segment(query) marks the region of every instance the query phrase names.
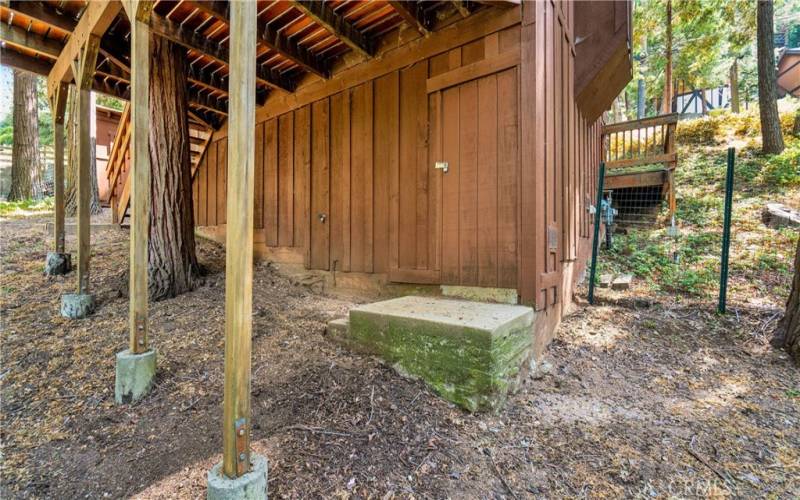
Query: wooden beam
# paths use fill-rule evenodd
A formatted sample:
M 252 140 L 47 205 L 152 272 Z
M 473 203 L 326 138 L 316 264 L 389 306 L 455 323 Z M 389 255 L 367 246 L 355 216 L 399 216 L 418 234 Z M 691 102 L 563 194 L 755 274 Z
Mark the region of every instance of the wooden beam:
M 99 37 L 91 34 L 79 51 L 78 61 L 73 70 L 78 88 L 78 177 L 77 181 L 78 203 L 77 211 L 78 219 L 78 294 L 88 294 L 89 290 L 90 232 L 90 202 L 92 183 L 92 156 L 90 138 L 90 111 L 91 91 L 93 79 L 92 74 L 96 63 L 96 59 L 99 47 Z M 59 89 L 63 82 L 58 81 Z
M 24 1 L 10 1 L 8 7 L 12 11 L 17 12 L 42 22 L 50 26 L 64 31 L 71 32 L 75 29 L 78 22 L 64 14 L 60 14 L 53 9 L 40 2 L 26 0 Z
M 293 5 L 326 29 L 352 49 L 370 59 L 375 53 L 376 44 L 371 39 L 364 35 L 359 31 L 350 23 L 334 11 L 327 2 L 308 0 L 294 0 Z
M 251 365 L 254 191 L 255 139 L 255 73 L 256 35 L 256 2 L 233 2 L 231 6 L 231 30 L 230 45 L 231 57 L 230 102 L 227 192 L 227 212 L 226 247 L 230 250 L 226 254 L 225 321 L 225 372 L 223 418 L 223 472 L 230 478 L 240 477 L 250 470 L 250 436 L 251 422 L 250 399 Z
M 72 70 L 72 64 L 82 48 L 91 36 L 102 36 L 116 17 L 121 8 L 121 3 L 114 1 L 103 0 L 88 3 L 79 21 L 66 44 L 62 50 L 48 77 L 48 95 L 52 95 L 61 82 L 68 82 L 73 79 Z
M 200 34 L 182 27 L 181 25 L 163 17 L 152 15 L 150 22 L 150 27 L 153 33 L 157 34 L 187 48 L 204 54 L 224 64 L 228 64 L 229 54 L 228 48 L 209 39 Z M 295 88 L 295 83 L 280 72 L 257 65 L 254 58 L 253 63 L 256 68 L 256 76 L 257 80 L 271 87 L 279 89 L 289 93 L 293 92 Z
M 34 33 L 31 33 L 17 26 L 0 23 L 0 40 L 8 44 L 29 49 L 54 58 L 58 57 L 63 47 L 62 43 L 56 40 L 44 38 Z
M 148 252 L 150 213 L 150 190 L 149 117 L 150 37 L 148 24 L 152 7 L 152 2 L 129 1 L 124 4 L 131 23 L 131 84 L 130 119 L 131 135 L 129 148 L 131 155 L 131 180 L 130 193 L 131 215 L 129 274 L 129 348 L 131 353 L 138 354 L 148 351 Z
M 419 31 L 423 36 L 427 36 L 432 30 L 434 20 L 433 15 L 427 14 L 423 7 L 419 1 L 409 2 L 411 1 L 390 0 L 389 3 L 395 11 L 399 15 L 403 18 L 405 22 Z
M 471 11 L 469 7 L 468 2 L 461 0 L 451 0 L 451 3 L 458 13 L 464 18 L 468 17 L 470 15 Z
M 267 24 L 263 29 L 258 28 L 258 44 L 278 53 L 301 67 L 305 70 L 325 79 L 329 78 L 330 72 L 329 64 L 323 59 L 316 56 L 308 50 L 300 46 L 297 41 L 285 35 L 281 30 L 277 30 Z M 206 1 L 193 0 L 191 4 L 204 12 L 213 16 L 229 25 L 228 2 L 218 0 Z

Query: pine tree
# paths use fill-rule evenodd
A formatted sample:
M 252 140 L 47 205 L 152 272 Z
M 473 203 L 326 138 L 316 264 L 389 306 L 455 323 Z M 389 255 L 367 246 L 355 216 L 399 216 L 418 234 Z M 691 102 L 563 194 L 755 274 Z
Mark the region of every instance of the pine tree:
M 41 172 L 41 159 L 40 161 L 36 75 L 16 70 L 14 74 L 13 112 L 13 136 L 11 178 L 11 182 L 8 200 L 14 201 L 40 197 L 42 193 Z

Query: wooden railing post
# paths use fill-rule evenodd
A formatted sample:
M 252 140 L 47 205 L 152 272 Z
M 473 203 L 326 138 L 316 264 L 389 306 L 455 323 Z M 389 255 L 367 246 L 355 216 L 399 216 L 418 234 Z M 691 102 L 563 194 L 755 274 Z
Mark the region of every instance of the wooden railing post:
M 225 304 L 225 350 L 223 424 L 223 461 L 212 468 L 208 475 L 208 499 L 245 498 L 266 498 L 267 480 L 267 460 L 250 452 L 250 432 L 252 427 L 250 401 L 251 367 L 254 189 L 255 143 L 255 112 L 256 2 L 230 2 L 230 67 L 229 92 L 227 202 Z

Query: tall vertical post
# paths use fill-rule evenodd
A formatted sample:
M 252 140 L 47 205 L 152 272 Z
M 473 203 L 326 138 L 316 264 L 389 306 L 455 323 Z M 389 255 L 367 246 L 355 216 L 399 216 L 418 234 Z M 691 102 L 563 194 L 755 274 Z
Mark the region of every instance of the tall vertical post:
M 131 25 L 131 101 L 130 105 L 131 135 L 130 143 L 131 157 L 131 217 L 129 275 L 129 348 L 116 354 L 115 400 L 119 403 L 126 403 L 140 399 L 150 391 L 156 371 L 156 352 L 148 347 L 148 255 L 150 204 L 149 107 L 149 78 L 150 56 L 149 44 L 150 36 L 148 24 L 153 2 L 137 1 L 125 1 L 124 6 Z
M 726 311 L 728 272 L 728 267 L 730 240 L 731 225 L 733 188 L 734 174 L 735 148 L 730 147 L 727 153 L 727 166 L 725 192 L 723 220 L 723 229 L 721 259 L 720 287 L 719 292 L 718 312 L 723 315 Z
M 90 126 L 91 88 L 99 45 L 99 36 L 92 34 L 87 39 L 80 51 L 77 63 L 72 66 L 77 89 L 78 131 L 78 173 L 77 177 L 78 207 L 78 263 L 77 290 L 75 294 L 66 294 L 62 297 L 61 312 L 63 316 L 75 319 L 89 315 L 94 310 L 94 297 L 89 293 L 90 239 L 90 218 L 91 176 L 96 174 L 93 169 L 90 135 Z
M 588 300 L 590 304 L 594 305 L 594 294 L 596 269 L 599 241 L 599 233 L 601 218 L 601 207 L 604 187 L 605 167 L 605 162 L 601 162 L 599 170 L 594 218 L 594 224 L 592 246 L 592 253 L 589 282 Z
M 60 275 L 68 273 L 71 269 L 71 256 L 65 252 L 65 228 L 64 205 L 64 148 L 65 144 L 64 129 L 64 119 L 68 87 L 66 83 L 61 83 L 50 97 L 51 112 L 53 120 L 54 146 L 54 227 L 53 232 L 54 244 L 52 252 L 48 252 L 45 267 L 45 273 L 49 275 Z
M 251 370 L 253 230 L 254 209 L 255 113 L 256 2 L 230 2 L 230 53 L 227 198 L 225 316 L 225 352 L 223 422 L 223 460 L 208 473 L 208 498 L 245 498 L 266 498 L 267 463 L 265 458 L 250 454 L 251 413 L 250 402 Z

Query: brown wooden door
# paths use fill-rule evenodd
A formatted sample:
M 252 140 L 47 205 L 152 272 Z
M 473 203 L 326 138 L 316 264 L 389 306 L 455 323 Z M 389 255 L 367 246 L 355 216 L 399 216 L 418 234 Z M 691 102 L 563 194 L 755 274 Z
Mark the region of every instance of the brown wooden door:
M 441 283 L 457 285 L 516 288 L 517 262 L 517 211 L 519 163 L 518 107 L 516 67 L 444 89 L 438 96 L 432 93 L 432 101 L 439 101 L 431 121 L 431 148 L 438 161 L 447 163 L 447 171 L 436 170 L 441 177 L 441 242 L 440 257 Z

